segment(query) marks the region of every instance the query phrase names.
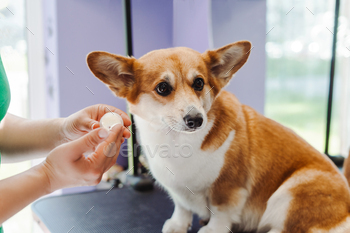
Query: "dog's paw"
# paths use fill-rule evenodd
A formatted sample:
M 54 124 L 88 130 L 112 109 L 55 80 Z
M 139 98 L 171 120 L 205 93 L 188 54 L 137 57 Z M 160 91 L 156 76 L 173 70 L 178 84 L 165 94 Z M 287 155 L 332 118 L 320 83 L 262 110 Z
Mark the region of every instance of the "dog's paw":
M 199 233 L 216 233 L 218 232 L 213 229 L 207 226 L 205 226 L 201 228 L 198 232 Z
M 188 225 L 184 225 L 172 219 L 168 219 L 163 226 L 162 233 L 187 233 L 187 231 L 189 227 Z

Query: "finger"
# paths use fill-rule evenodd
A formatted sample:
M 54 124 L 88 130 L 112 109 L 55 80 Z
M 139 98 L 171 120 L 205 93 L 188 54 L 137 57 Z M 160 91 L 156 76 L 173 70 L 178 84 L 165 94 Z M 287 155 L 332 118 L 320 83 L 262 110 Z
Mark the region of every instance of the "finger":
M 92 129 L 96 129 L 100 127 L 100 123 L 98 122 L 96 122 L 96 123 L 92 125 Z
M 124 112 L 120 114 L 123 120 L 125 128 L 126 127 L 127 127 L 131 125 L 131 121 L 129 117 L 126 113 L 124 113 Z
M 91 119 L 89 119 L 87 124 L 87 128 L 90 130 L 92 130 L 98 128 L 99 128 L 99 122 L 95 120 Z
M 92 131 L 88 133 L 82 137 L 69 143 L 70 155 L 76 155 L 71 158 L 75 159 L 76 157 L 76 159 L 80 158 L 83 153 L 88 151 L 91 150 L 96 147 L 108 137 L 108 130 L 107 130 L 103 128 L 99 128 Z
M 99 122 L 93 119 L 88 116 L 83 116 L 83 117 L 80 121 L 81 123 L 80 124 L 81 126 L 79 127 L 78 125 L 78 129 L 79 128 L 83 131 L 89 132 L 94 129 L 99 128 Z
M 122 138 L 124 127 L 116 126 L 111 129 L 112 131 L 117 133 L 117 137 L 104 148 L 104 154 L 108 157 L 114 157 L 119 150 L 121 142 L 120 144 L 120 142 Z M 120 128 L 122 129 L 119 129 Z
M 124 132 L 123 133 L 123 137 L 128 139 L 129 137 L 130 139 L 131 133 L 129 130 L 130 129 L 125 128 Z
M 115 163 L 116 165 L 116 162 L 118 158 L 118 156 L 114 156 L 110 162 L 107 168 L 106 169 L 107 172 Z M 123 144 L 125 140 L 124 138 L 121 138 L 119 149 L 117 153 L 115 154 L 118 155 L 119 155 L 119 151 L 120 151 L 121 144 Z
M 120 145 L 121 145 L 120 141 L 122 138 L 123 128 L 124 127 L 119 124 L 117 125 L 116 125 L 110 130 L 109 135 L 101 144 L 97 146 L 95 152 L 88 157 L 96 166 L 104 166 L 105 163 L 109 164 L 109 161 L 116 157 L 115 155 L 119 153 Z
M 113 165 L 115 165 L 116 164 L 118 157 L 119 156 L 114 156 L 106 168 L 105 168 L 107 172 Z

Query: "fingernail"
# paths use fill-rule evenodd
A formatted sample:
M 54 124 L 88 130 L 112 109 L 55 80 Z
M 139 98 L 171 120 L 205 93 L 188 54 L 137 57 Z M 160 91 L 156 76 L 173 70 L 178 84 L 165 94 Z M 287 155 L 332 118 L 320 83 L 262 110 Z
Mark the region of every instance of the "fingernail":
M 127 127 L 123 126 L 121 131 L 120 132 L 121 136 L 122 136 L 124 132 L 126 129 L 126 128 Z
M 94 129 L 99 127 L 99 123 L 97 122 L 96 122 L 92 125 L 91 129 L 92 128 L 93 131 Z
M 104 128 L 100 128 L 102 129 L 98 132 L 99 137 L 102 139 L 107 137 L 109 133 L 107 132 L 109 131 Z

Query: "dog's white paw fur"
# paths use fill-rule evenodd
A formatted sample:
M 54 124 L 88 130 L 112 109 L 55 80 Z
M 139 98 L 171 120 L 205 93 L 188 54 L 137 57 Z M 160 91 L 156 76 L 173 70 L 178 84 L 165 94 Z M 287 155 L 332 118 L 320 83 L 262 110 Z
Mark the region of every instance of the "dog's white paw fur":
M 214 230 L 216 229 L 213 229 L 208 226 L 205 226 L 201 228 L 198 232 L 199 233 L 218 233 L 218 232 Z
M 164 224 L 163 226 L 162 233 L 187 233 L 189 226 L 187 225 L 182 224 L 179 222 L 173 219 L 168 219 Z
M 233 232 L 228 228 L 219 226 L 215 227 L 214 228 L 207 225 L 207 226 L 202 227 L 198 232 L 199 233 L 228 233 Z

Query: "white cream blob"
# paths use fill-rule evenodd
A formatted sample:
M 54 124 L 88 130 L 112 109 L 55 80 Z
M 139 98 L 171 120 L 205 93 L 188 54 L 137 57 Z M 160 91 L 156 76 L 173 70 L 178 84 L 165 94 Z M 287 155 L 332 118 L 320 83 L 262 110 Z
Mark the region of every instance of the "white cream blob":
M 111 112 L 109 112 L 102 116 L 102 118 L 100 120 L 100 126 L 108 130 L 111 130 L 114 125 L 119 124 L 124 125 L 122 117 L 119 114 Z

